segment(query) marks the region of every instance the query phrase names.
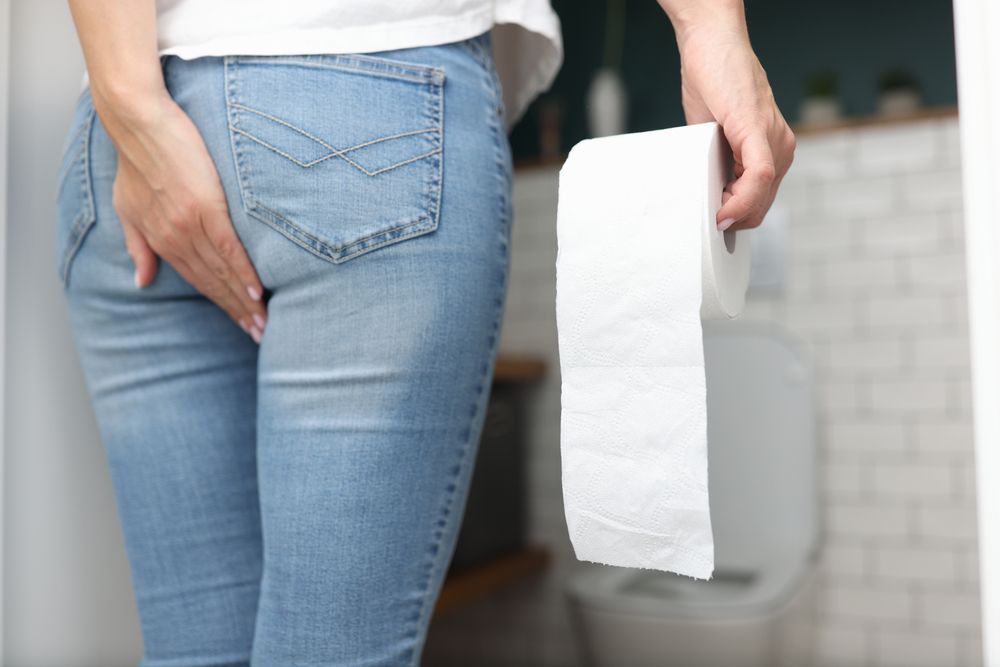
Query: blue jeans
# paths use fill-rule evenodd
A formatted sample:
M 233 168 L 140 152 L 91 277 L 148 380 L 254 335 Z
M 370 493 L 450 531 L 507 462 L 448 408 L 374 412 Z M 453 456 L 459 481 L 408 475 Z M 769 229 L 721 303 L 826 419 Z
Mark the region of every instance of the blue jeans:
M 56 266 L 66 297 L 73 334 L 113 480 L 145 644 L 142 667 L 352 665 L 418 665 L 431 615 L 456 542 L 490 389 L 507 283 L 511 168 L 499 83 L 487 34 L 463 42 L 363 55 L 160 57 L 168 90 L 200 130 L 221 177 L 233 223 L 266 288 L 268 323 L 260 345 L 161 258 L 154 284 L 139 290 L 111 198 L 117 154 L 93 107 L 89 89 L 81 93 L 59 172 Z

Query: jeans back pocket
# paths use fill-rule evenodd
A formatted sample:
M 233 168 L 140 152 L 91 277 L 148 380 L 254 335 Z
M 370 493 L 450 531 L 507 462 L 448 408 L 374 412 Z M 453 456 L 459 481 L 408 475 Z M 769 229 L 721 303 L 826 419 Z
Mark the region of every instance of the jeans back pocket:
M 54 261 L 59 281 L 64 288 L 68 286 L 70 269 L 74 258 L 87 233 L 96 221 L 96 217 L 90 161 L 90 140 L 96 115 L 88 87 L 78 97 L 73 119 L 64 141 L 56 181 L 56 205 L 57 215 L 54 254 Z
M 292 56 L 225 56 L 226 103 L 229 129 L 244 210 L 318 256 L 339 263 L 387 245 L 434 231 L 438 225 L 442 180 L 444 69 L 368 55 L 307 54 Z

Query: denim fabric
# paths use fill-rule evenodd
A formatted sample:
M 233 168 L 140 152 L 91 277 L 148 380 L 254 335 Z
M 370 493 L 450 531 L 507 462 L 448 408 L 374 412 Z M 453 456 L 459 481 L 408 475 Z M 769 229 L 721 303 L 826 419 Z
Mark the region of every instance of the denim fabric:
M 68 307 L 74 338 L 114 483 L 145 644 L 142 667 L 173 667 L 233 664 L 259 667 L 417 665 L 462 516 L 490 389 L 507 283 L 511 168 L 499 83 L 486 34 L 464 42 L 361 55 L 161 57 L 168 90 L 200 130 L 222 179 L 233 223 L 266 288 L 269 319 L 260 346 L 161 258 L 154 284 L 139 290 L 111 198 L 117 155 L 85 89 L 68 133 L 58 183 L 58 231 L 54 259 Z

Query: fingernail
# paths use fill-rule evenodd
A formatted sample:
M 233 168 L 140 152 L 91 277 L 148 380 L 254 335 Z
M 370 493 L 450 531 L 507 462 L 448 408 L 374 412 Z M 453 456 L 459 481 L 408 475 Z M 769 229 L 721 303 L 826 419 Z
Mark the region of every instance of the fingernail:
M 717 227 L 719 231 L 726 231 L 731 225 L 735 223 L 735 219 L 731 218 L 727 218 L 718 223 Z
M 250 330 L 245 320 L 241 318 L 238 321 L 239 326 L 249 335 L 250 335 Z
M 253 317 L 254 321 L 261 331 L 264 329 L 266 323 L 266 319 L 257 313 L 253 313 Z
M 250 326 L 250 333 L 254 340 L 259 344 L 261 340 L 262 333 L 257 326 Z
M 259 301 L 261 297 L 261 292 L 252 286 L 247 286 L 247 292 L 251 299 L 255 301 Z
M 134 283 L 137 288 L 141 288 L 139 271 L 137 268 L 134 274 Z

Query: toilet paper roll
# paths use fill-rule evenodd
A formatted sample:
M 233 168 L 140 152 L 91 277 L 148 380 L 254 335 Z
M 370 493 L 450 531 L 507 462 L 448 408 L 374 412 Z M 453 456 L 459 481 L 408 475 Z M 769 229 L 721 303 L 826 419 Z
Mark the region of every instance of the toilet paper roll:
M 574 146 L 560 172 L 557 215 L 556 306 L 561 374 L 561 456 L 563 497 L 570 538 L 578 559 L 613 565 L 670 571 L 698 578 L 709 578 L 715 566 L 707 482 L 706 399 L 701 318 L 734 318 L 744 306 L 751 262 L 747 231 L 718 232 L 715 219 L 731 166 L 730 150 L 718 124 L 713 123 L 590 139 Z

